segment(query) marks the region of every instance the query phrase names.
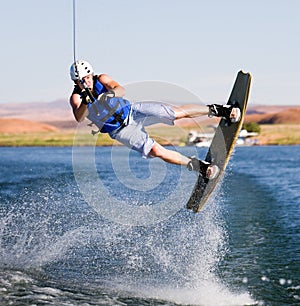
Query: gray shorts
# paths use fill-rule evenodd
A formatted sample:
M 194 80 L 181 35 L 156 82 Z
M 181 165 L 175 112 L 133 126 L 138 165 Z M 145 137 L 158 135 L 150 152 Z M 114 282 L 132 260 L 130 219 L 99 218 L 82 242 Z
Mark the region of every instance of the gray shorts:
M 110 137 L 117 140 L 126 146 L 132 149 L 141 153 L 143 157 L 147 158 L 154 144 L 154 140 L 151 138 L 149 136 L 145 129 L 146 126 L 148 126 L 159 123 L 163 123 L 169 125 L 174 125 L 175 113 L 173 109 L 169 106 L 165 104 L 154 102 L 143 102 L 141 103 L 135 103 L 131 105 L 131 111 L 127 119 L 127 125 L 120 129 L 115 130 L 109 133 Z

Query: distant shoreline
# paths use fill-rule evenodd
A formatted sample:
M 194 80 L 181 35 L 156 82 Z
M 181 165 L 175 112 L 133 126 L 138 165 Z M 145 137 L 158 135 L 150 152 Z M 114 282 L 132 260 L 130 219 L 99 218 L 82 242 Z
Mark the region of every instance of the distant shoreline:
M 76 136 L 76 145 L 85 146 L 107 146 L 116 145 L 116 142 L 110 139 L 109 135 L 100 133 L 94 136 L 91 135 L 90 130 L 86 130 L 76 134 L 73 130 L 64 130 L 60 131 L 51 131 L 24 133 L 0 133 L 0 147 L 45 146 L 70 147 L 74 145 L 74 137 Z M 261 134 L 257 137 L 255 137 L 258 145 L 300 145 L 300 124 L 267 124 L 265 125 L 261 125 Z M 190 126 L 169 127 L 165 126 L 156 127 L 154 126 L 148 129 L 151 136 L 157 141 L 163 145 L 173 145 L 177 146 L 184 145 L 189 131 L 194 128 Z M 200 128 L 196 126 L 195 129 Z
M 0 109 L 0 146 L 73 146 L 73 141 L 75 133 L 77 133 L 77 140 L 80 145 L 92 145 L 105 146 L 115 144 L 108 135 L 102 134 L 98 134 L 92 137 L 91 132 L 92 128 L 86 125 L 90 122 L 87 120 L 78 125 L 74 119 L 68 104 L 63 101 L 55 101 L 57 102 L 40 104 L 35 103 L 29 104 L 21 108 L 17 105 L 7 105 Z M 300 106 L 294 106 L 282 105 L 277 106 L 255 105 L 250 105 L 247 111 L 245 122 L 253 122 L 258 124 L 261 128 L 261 132 L 257 139 L 258 145 L 300 145 Z M 150 135 L 154 137 L 159 143 L 163 144 L 182 145 L 186 142 L 188 133 L 192 130 L 202 132 L 218 124 L 218 119 L 214 118 L 210 119 L 206 117 L 198 117 L 200 118 L 178 120 L 174 127 L 162 125 L 155 125 L 148 128 Z M 80 132 L 76 132 L 79 126 Z

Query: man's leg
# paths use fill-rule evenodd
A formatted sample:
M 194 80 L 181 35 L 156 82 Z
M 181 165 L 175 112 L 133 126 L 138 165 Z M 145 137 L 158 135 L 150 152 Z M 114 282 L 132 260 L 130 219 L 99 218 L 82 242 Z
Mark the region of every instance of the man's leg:
M 149 154 L 151 156 L 160 158 L 166 162 L 178 165 L 187 166 L 191 159 L 173 150 L 169 150 L 159 144 L 155 141 L 153 146 Z
M 179 107 L 172 107 L 175 113 L 176 119 L 191 118 L 207 115 L 209 114 L 209 108 L 206 106 L 199 105 L 193 104 L 187 104 Z
M 178 119 L 189 118 L 193 118 L 206 115 L 210 115 L 211 114 L 210 110 L 208 106 L 205 106 L 193 104 L 188 104 L 178 107 L 172 107 L 175 113 L 176 120 Z M 240 115 L 239 109 L 235 107 L 234 106 L 231 110 L 229 117 L 232 121 L 234 123 L 236 118 L 237 120 Z M 218 106 L 221 107 L 223 106 Z
M 195 158 L 190 158 L 183 155 L 178 152 L 171 150 L 165 148 L 156 142 L 154 144 L 149 154 L 151 156 L 160 158 L 166 162 L 178 165 L 185 166 L 190 170 L 194 170 L 198 172 L 203 173 L 201 174 L 209 179 L 214 179 L 219 172 L 219 168 L 216 166 L 199 160 Z

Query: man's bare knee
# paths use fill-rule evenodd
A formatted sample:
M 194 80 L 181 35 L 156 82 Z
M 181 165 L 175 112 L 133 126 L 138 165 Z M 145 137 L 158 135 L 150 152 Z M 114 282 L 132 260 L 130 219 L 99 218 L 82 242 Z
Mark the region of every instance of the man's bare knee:
M 152 156 L 156 157 L 160 157 L 160 159 L 163 155 L 163 152 L 164 148 L 162 146 L 155 142 L 149 154 Z

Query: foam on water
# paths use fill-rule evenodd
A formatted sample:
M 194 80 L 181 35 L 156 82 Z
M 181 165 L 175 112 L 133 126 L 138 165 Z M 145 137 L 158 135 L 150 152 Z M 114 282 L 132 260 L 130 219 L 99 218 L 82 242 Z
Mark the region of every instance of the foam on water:
M 215 272 L 226 251 L 226 234 L 217 208 L 212 202 L 206 207 L 205 213 L 195 215 L 183 210 L 169 220 L 151 227 L 137 227 L 121 225 L 98 219 L 94 222 L 58 233 L 57 228 L 53 232 L 53 223 L 49 215 L 42 214 L 38 217 L 33 214 L 36 208 L 36 201 L 32 201 L 25 211 L 13 211 L 5 218 L 1 218 L 0 231 L 0 236 L 3 243 L 0 245 L 1 265 L 18 269 L 47 271 L 55 278 L 55 273 L 60 269 L 61 276 L 72 279 L 76 286 L 82 283 L 83 279 L 89 285 L 95 286 L 97 282 L 111 291 L 128 292 L 134 297 L 160 299 L 182 304 L 209 305 L 244 305 L 253 303 L 248 293 L 234 293 L 221 282 Z M 76 278 L 66 269 L 71 265 L 71 270 L 76 270 Z M 52 266 L 56 269 L 53 275 Z M 84 275 L 89 274 L 89 279 Z
M 189 223 L 178 229 L 171 239 L 172 241 L 171 249 L 164 247 L 165 244 L 154 247 L 151 243 L 152 255 L 160 268 L 160 275 L 162 275 L 164 270 L 169 270 L 168 280 L 154 285 L 152 279 L 137 279 L 133 280 L 128 278 L 116 280 L 113 284 L 123 291 L 130 292 L 135 296 L 166 300 L 184 305 L 214 305 L 218 306 L 243 305 L 253 305 L 255 302 L 247 292 L 232 291 L 217 277 L 215 271 L 226 250 L 226 242 L 224 239 L 226 234 L 216 215 L 216 210 L 207 208 L 206 213 L 200 221 L 197 217 Z M 142 257 L 135 264 L 142 266 Z

